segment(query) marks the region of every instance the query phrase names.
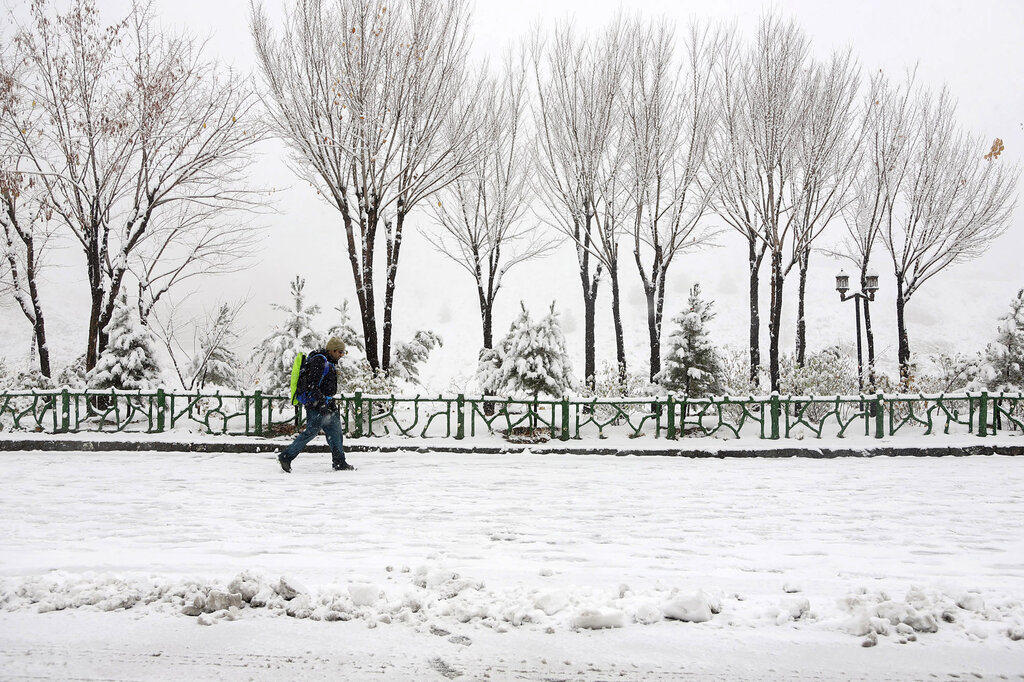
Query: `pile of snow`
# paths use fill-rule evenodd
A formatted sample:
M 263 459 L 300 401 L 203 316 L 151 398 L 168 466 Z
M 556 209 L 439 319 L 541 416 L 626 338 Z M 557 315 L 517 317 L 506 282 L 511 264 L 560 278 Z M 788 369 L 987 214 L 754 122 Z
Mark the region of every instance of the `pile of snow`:
M 153 576 L 128 578 L 115 575 L 52 573 L 42 576 L 0 580 L 0 609 L 44 613 L 74 608 L 101 611 L 131 610 L 182 614 L 205 626 L 247 617 L 257 613 L 317 621 L 364 621 L 368 627 L 401 624 L 447 636 L 455 626 L 469 624 L 505 633 L 513 628 L 531 628 L 548 632 L 645 626 L 669 620 L 718 628 L 807 627 L 849 633 L 871 647 L 883 636 L 903 644 L 940 631 L 959 632 L 972 641 L 1000 635 L 1015 641 L 1024 639 L 1024 607 L 1020 600 L 972 591 L 950 594 L 937 589 L 911 587 L 902 599 L 861 587 L 845 597 L 812 605 L 811 599 L 788 586 L 770 601 L 700 589 L 694 591 L 663 587 L 635 591 L 625 584 L 605 590 L 573 585 L 544 587 L 516 585 L 493 588 L 441 565 L 422 565 L 415 569 L 388 567 L 386 584 L 356 578 L 346 584 L 310 589 L 292 576 L 272 578 L 248 569 L 226 582 L 197 580 L 172 581 Z

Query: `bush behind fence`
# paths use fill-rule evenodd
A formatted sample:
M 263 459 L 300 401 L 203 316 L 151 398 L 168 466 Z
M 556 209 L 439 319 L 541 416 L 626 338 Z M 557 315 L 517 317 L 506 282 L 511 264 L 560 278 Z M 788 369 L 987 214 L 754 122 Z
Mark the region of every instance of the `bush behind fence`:
M 588 440 L 618 436 L 674 439 L 693 437 L 764 439 L 790 439 L 857 436 L 879 438 L 912 432 L 925 435 L 971 433 L 983 437 L 1003 431 L 1024 432 L 1024 393 L 887 394 L 821 397 L 811 396 L 686 397 L 521 399 L 486 396 L 397 397 L 355 394 L 338 396 L 344 431 L 351 437 L 394 436 L 461 439 L 499 433 L 512 440 Z M 286 397 L 253 393 L 208 394 L 165 391 L 77 391 L 68 390 L 0 392 L 0 431 L 32 431 L 58 434 L 79 433 L 191 433 L 212 435 L 283 436 L 301 428 L 303 416 Z

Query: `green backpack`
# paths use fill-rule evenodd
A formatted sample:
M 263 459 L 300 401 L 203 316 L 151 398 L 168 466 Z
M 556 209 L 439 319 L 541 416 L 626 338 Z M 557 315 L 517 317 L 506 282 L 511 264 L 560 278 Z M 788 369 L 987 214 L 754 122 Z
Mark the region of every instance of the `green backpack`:
M 293 363 L 290 382 L 290 395 L 291 403 L 296 406 L 306 404 L 306 395 L 309 389 L 309 379 L 307 379 L 307 385 L 302 388 L 306 389 L 299 393 L 299 386 L 303 371 L 305 368 L 305 361 L 308 356 L 304 353 L 299 352 Z M 324 370 L 317 383 L 317 387 L 321 384 L 331 369 L 332 365 L 327 357 L 320 354 L 325 359 Z
M 299 352 L 293 363 L 290 382 L 290 398 L 293 405 L 298 406 L 300 403 L 297 396 L 297 392 L 300 375 L 305 360 L 306 354 Z

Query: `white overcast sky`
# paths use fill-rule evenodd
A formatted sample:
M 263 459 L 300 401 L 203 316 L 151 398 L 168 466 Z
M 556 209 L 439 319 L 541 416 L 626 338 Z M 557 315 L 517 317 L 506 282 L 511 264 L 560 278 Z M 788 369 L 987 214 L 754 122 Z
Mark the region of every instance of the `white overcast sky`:
M 626 4 L 601 0 L 524 0 L 517 2 L 482 0 L 475 4 L 473 28 L 475 58 L 494 57 L 538 22 L 544 27 L 571 18 L 581 29 L 599 27 L 620 9 L 685 25 L 690 19 L 735 21 L 743 35 L 753 35 L 759 15 L 771 9 L 796 20 L 809 35 L 817 56 L 851 45 L 865 75 L 878 68 L 895 74 L 918 63 L 919 81 L 937 87 L 947 84 L 959 102 L 959 120 L 984 138 L 1003 138 L 1006 162 L 1020 163 L 1024 156 L 1024 49 L 1020 38 L 1024 23 L 1024 3 L 1019 0 L 981 0 L 976 2 L 875 0 L 841 3 L 807 0 L 766 3 L 749 0 L 678 2 L 640 0 Z M 286 301 L 288 281 L 298 273 L 307 277 L 312 300 L 328 309 L 354 294 L 337 226 L 338 218 L 284 167 L 277 143 L 268 143 L 253 170 L 254 182 L 278 188 L 262 261 L 255 269 L 205 284 L 194 300 L 213 300 L 250 295 L 245 321 L 250 344 L 263 335 L 274 319 L 269 303 Z M 1004 312 L 1012 295 L 1024 285 L 1024 209 L 1018 208 L 1010 231 L 981 260 L 952 269 L 926 285 L 909 305 L 911 346 L 915 351 L 978 350 L 992 337 L 996 317 Z M 400 338 L 419 328 L 433 328 L 444 336 L 447 344 L 440 361 L 445 368 L 464 367 L 481 343 L 475 299 L 468 277 L 439 258 L 416 228 L 426 222 L 426 216 L 415 219 L 405 247 L 396 304 L 396 335 Z M 721 342 L 742 348 L 746 334 L 745 248 L 729 234 L 722 249 L 682 259 L 674 269 L 667 308 L 669 316 L 683 307 L 686 289 L 698 278 L 719 309 L 716 329 Z M 154 13 L 169 27 L 184 27 L 208 40 L 208 53 L 246 72 L 254 67 L 248 24 L 249 0 L 153 0 Z M 570 347 L 582 365 L 582 310 L 573 254 L 567 249 L 559 256 L 512 272 L 495 321 L 496 333 L 503 333 L 522 298 L 537 311 L 555 298 L 564 312 Z M 808 315 L 811 348 L 853 341 L 853 307 L 837 302 L 832 278 L 841 265 L 817 256 L 810 285 L 818 291 Z M 80 269 L 51 272 L 50 297 L 57 353 L 80 354 L 85 332 L 76 301 L 85 301 Z M 636 363 L 646 358 L 643 306 L 634 265 L 625 263 L 626 303 L 636 310 L 627 316 L 627 342 Z M 880 252 L 874 264 L 882 276 L 881 302 L 875 307 L 881 352 L 896 355 L 891 268 Z M 20 320 L 0 324 L 0 340 L 10 339 L 27 349 L 27 330 Z M 112 21 L 127 9 L 128 0 L 97 0 L 105 20 Z M 615 353 L 609 331 L 598 337 L 598 361 L 611 361 Z M 787 282 L 786 320 L 794 317 L 795 289 Z M 280 0 L 264 2 L 271 16 L 280 17 L 285 4 Z M 18 16 L 27 0 L 5 0 Z M 0 312 L 9 321 L 18 310 L 5 303 Z M 598 306 L 603 313 L 609 307 L 606 284 Z M 303 242 L 314 243 L 313 258 L 304 255 Z M 793 347 L 789 332 L 783 348 Z M 58 367 L 71 358 L 56 358 Z M 21 355 L 11 348 L 9 359 Z

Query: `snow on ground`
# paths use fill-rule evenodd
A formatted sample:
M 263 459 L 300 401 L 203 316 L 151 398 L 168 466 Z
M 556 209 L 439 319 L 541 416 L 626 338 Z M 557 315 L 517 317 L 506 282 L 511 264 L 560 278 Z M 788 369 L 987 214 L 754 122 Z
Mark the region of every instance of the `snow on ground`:
M 705 459 L 552 455 L 352 454 L 356 472 L 332 473 L 326 454 L 303 454 L 284 475 L 270 454 L 28 453 L 0 455 L 0 473 L 6 482 L 0 506 L 0 677 L 56 678 L 343 679 L 924 679 L 953 676 L 1024 680 L 1024 460 L 1009 457 L 796 459 Z

